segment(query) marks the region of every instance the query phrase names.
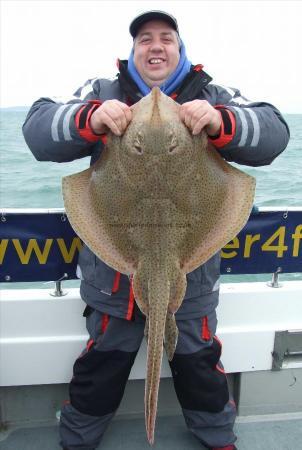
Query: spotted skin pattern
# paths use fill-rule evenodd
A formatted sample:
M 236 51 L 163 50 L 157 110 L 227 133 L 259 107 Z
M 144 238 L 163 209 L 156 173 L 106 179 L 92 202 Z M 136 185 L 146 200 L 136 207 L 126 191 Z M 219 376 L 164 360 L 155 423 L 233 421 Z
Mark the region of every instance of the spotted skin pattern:
M 178 332 L 174 315 L 182 303 L 186 288 L 186 275 L 205 262 L 236 235 L 246 223 L 253 203 L 255 184 L 254 179 L 225 162 L 213 147 L 209 146 L 205 132 L 194 137 L 180 120 L 178 111 L 179 105 L 161 92 L 158 88 L 153 88 L 152 92 L 133 107 L 133 119 L 122 137 L 118 137 L 112 134 L 108 135 L 108 143 L 99 161 L 88 170 L 63 178 L 63 194 L 67 215 L 75 231 L 94 253 L 114 269 L 126 274 L 133 274 L 133 285 L 136 303 L 146 316 L 147 356 L 147 372 L 145 388 L 145 416 L 148 441 L 153 445 L 163 345 L 171 361 L 176 347 Z

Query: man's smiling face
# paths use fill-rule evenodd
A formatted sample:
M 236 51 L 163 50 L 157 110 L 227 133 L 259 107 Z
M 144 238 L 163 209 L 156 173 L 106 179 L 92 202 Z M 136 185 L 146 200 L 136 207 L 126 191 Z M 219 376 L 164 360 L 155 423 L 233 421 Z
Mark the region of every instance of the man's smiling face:
M 154 20 L 146 23 L 140 28 L 134 42 L 134 63 L 138 72 L 142 78 L 149 87 L 160 86 L 173 73 L 177 66 L 180 58 L 179 47 L 179 43 L 176 31 L 165 22 L 158 20 Z

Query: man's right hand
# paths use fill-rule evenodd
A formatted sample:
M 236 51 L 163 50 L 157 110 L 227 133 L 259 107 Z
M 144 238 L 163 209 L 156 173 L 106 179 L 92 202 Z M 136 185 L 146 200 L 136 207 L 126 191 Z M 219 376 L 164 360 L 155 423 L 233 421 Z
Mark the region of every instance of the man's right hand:
M 115 135 L 120 136 L 123 134 L 132 118 L 132 113 L 130 107 L 126 105 L 126 104 L 114 99 L 115 100 L 107 100 L 94 111 L 90 119 L 90 125 L 92 129 L 95 134 L 102 134 L 108 132 L 110 129 Z

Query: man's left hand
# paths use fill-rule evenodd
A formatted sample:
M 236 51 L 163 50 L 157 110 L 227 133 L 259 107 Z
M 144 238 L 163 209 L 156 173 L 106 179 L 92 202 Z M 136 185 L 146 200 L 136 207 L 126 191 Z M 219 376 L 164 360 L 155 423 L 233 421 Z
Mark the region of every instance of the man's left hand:
M 184 103 L 180 108 L 180 117 L 187 127 L 191 130 L 193 135 L 197 135 L 204 129 L 209 136 L 214 136 L 219 134 L 222 120 L 221 115 L 210 103 L 205 100 L 193 100 L 193 101 Z

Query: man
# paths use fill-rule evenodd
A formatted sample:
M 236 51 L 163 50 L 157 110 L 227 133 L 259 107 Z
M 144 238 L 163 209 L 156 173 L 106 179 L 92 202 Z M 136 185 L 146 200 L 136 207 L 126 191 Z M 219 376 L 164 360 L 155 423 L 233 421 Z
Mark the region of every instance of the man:
M 108 129 L 118 136 L 123 134 L 132 118 L 131 106 L 156 86 L 180 104 L 180 117 L 194 135 L 205 129 L 211 142 L 226 160 L 252 166 L 267 165 L 286 148 L 289 137 L 289 130 L 279 111 L 271 105 L 263 102 L 249 102 L 237 90 L 210 84 L 211 78 L 202 69 L 201 65 L 192 66 L 187 58 L 184 45 L 180 38 L 176 19 L 163 11 L 149 11 L 135 18 L 130 25 L 130 32 L 135 41 L 128 61 L 119 61 L 119 74 L 114 81 L 103 79 L 89 80 L 67 103 L 59 103 L 49 98 L 42 98 L 33 104 L 23 128 L 26 141 L 37 159 L 64 162 L 91 155 L 91 164 L 99 158 Z M 144 317 L 135 304 L 131 287 L 127 276 L 118 273 L 96 258 L 85 245 L 79 257 L 79 275 L 81 279 L 81 295 L 87 306 L 84 312 L 90 337 L 86 349 L 74 364 L 74 375 L 70 384 L 70 402 L 62 407 L 60 427 L 62 447 L 68 450 L 91 450 L 97 447 L 106 428 L 119 406 L 130 371 L 143 337 Z M 220 266 L 220 255 L 216 254 L 204 265 L 187 275 L 188 285 L 184 301 L 176 315 L 179 337 L 175 355 L 170 364 L 176 392 L 188 427 L 206 448 L 232 450 L 236 439 L 233 429 L 236 412 L 235 405 L 229 394 L 226 378 L 220 361 L 221 345 L 215 334 L 217 321 L 215 310 L 218 303 Z

